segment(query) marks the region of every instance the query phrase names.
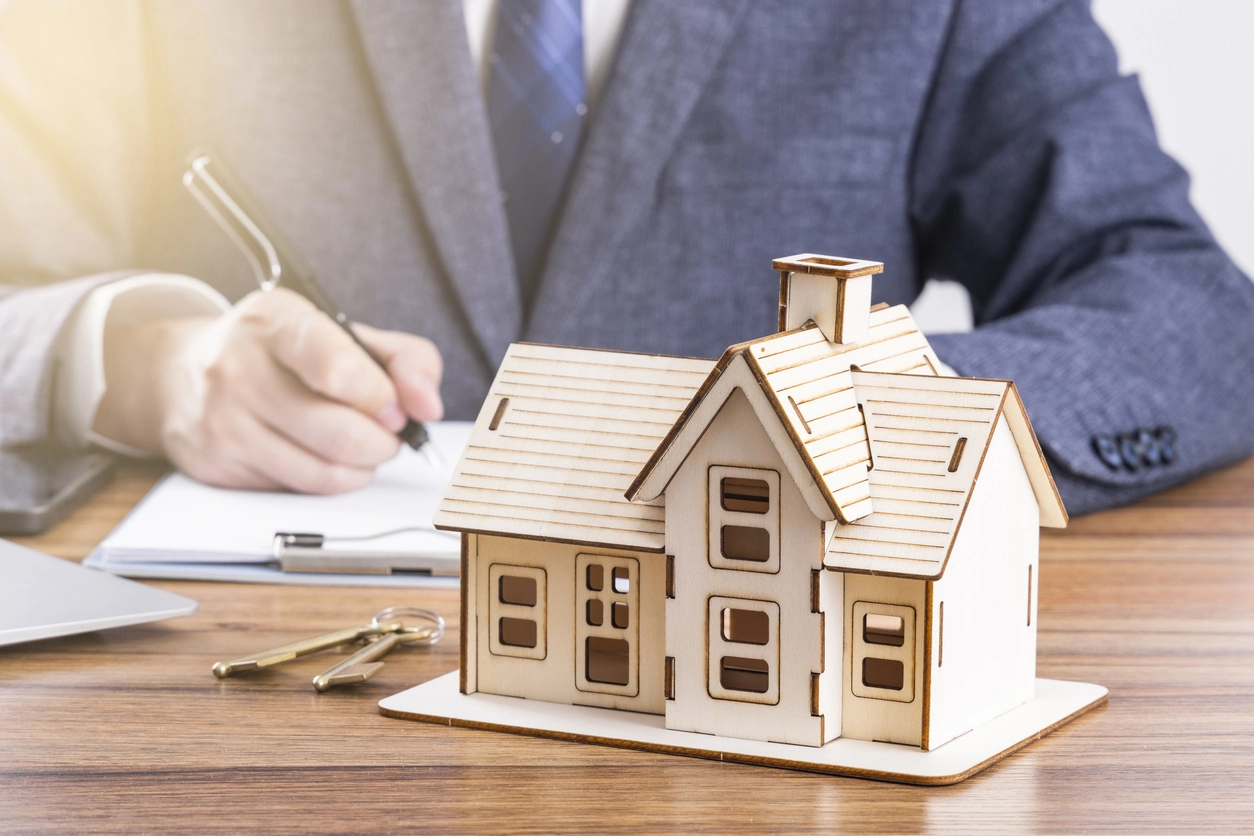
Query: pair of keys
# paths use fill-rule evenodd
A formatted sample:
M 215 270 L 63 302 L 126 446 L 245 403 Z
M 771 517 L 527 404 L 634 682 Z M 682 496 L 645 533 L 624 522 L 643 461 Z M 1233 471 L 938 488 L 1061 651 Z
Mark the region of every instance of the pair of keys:
M 438 613 L 415 607 L 391 607 L 378 612 L 368 625 L 335 631 L 234 660 L 215 663 L 212 670 L 217 677 L 224 678 L 241 672 L 268 667 L 322 650 L 366 640 L 365 646 L 338 664 L 313 678 L 314 688 L 321 693 L 335 686 L 359 683 L 370 679 L 385 665 L 380 660 L 399 645 L 428 646 L 437 643 L 445 633 L 445 621 Z

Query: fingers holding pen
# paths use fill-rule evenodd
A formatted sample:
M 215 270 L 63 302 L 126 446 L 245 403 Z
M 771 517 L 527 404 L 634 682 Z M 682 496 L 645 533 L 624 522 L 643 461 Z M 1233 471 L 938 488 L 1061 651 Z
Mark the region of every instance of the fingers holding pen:
M 400 405 L 407 416 L 420 421 L 439 420 L 443 415 L 443 405 L 439 390 L 442 374 L 442 359 L 436 346 L 429 340 L 412 334 L 377 329 L 356 323 L 354 330 L 384 364 L 399 396 Z
M 338 324 L 296 293 L 279 288 L 268 293 L 255 295 L 256 303 L 240 312 L 241 320 L 261 330 L 267 350 L 307 388 L 324 397 L 351 407 L 376 420 L 393 433 L 404 425 L 404 416 L 400 414 L 397 391 L 387 372 L 371 359 Z
M 310 390 L 290 372 L 276 363 L 264 383 L 246 395 L 250 410 L 267 426 L 328 463 L 360 468 L 373 468 L 392 458 L 396 453 L 401 443 L 394 431 L 350 406 L 323 397 Z
M 162 325 L 160 364 L 159 430 L 161 451 L 186 472 L 208 483 L 233 487 L 325 493 L 354 489 L 369 482 L 375 467 L 393 457 L 401 444 L 395 434 L 409 418 L 432 419 L 442 412 L 438 391 L 441 358 L 431 343 L 416 337 L 361 328 L 387 369 L 383 369 L 340 326 L 299 295 L 278 289 L 245 297 L 228 315 L 175 321 Z

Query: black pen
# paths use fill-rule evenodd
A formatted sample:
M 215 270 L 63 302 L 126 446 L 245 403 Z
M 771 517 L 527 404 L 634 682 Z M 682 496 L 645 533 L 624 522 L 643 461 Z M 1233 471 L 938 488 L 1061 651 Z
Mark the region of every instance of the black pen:
M 282 283 L 311 301 L 317 308 L 338 323 L 361 349 L 382 368 L 387 369 L 378 356 L 366 346 L 355 332 L 348 317 L 330 298 L 312 273 L 219 155 L 207 148 L 199 148 L 188 156 L 188 168 L 182 179 L 184 185 L 248 258 L 261 288 L 267 291 Z M 440 466 L 440 460 L 430 440 L 426 427 L 420 422 L 410 419 L 397 435 L 414 449 L 423 453 L 433 466 Z

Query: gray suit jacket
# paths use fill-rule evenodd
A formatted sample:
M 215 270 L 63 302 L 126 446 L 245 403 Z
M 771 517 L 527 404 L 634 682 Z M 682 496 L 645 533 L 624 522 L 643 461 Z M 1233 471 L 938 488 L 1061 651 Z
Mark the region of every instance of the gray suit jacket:
M 1136 81 L 1118 77 L 1115 54 L 1082 2 L 1051 0 L 789 0 L 635 0 L 608 83 L 594 112 L 535 299 L 519 299 L 481 93 L 466 45 L 461 0 L 159 0 L 81 4 L 45 1 L 0 9 L 0 152 L 0 282 L 27 287 L 0 302 L 0 435 L 7 444 L 35 440 L 48 432 L 48 356 L 55 333 L 78 299 L 108 271 L 152 267 L 198 276 L 237 298 L 252 287 L 246 265 L 178 185 L 184 155 L 205 142 L 223 151 L 352 317 L 432 337 L 446 358 L 445 397 L 450 417 L 473 417 L 508 344 L 516 339 L 716 357 L 729 344 L 773 331 L 777 288 L 769 259 L 805 250 L 883 260 L 874 300 L 908 303 L 928 276 L 954 278 L 972 290 L 979 327 L 973 334 L 934 338 L 939 355 L 964 374 L 1016 379 L 1072 513 L 1128 500 L 1249 454 L 1253 448 L 1254 287 L 1221 252 L 1187 200 L 1187 174 L 1160 150 Z M 1177 429 L 1179 458 L 1168 467 L 1111 469 L 1093 452 L 1092 437 L 1163 425 Z

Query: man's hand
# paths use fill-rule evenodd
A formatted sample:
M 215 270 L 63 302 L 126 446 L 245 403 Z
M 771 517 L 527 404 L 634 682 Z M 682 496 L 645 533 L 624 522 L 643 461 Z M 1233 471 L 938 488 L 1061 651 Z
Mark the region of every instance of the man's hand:
M 443 364 L 432 342 L 415 336 L 354 325 L 354 330 L 388 367 L 385 373 L 337 324 L 302 297 L 282 288 L 248 295 L 224 316 L 168 320 L 127 328 L 109 329 L 105 344 L 106 390 L 92 427 L 98 434 L 149 452 L 163 454 L 186 473 L 209 484 L 250 489 L 287 489 L 311 493 L 337 493 L 366 485 L 376 467 L 396 454 L 400 443 L 395 434 L 409 419 L 436 420 L 443 414 L 438 388 Z

